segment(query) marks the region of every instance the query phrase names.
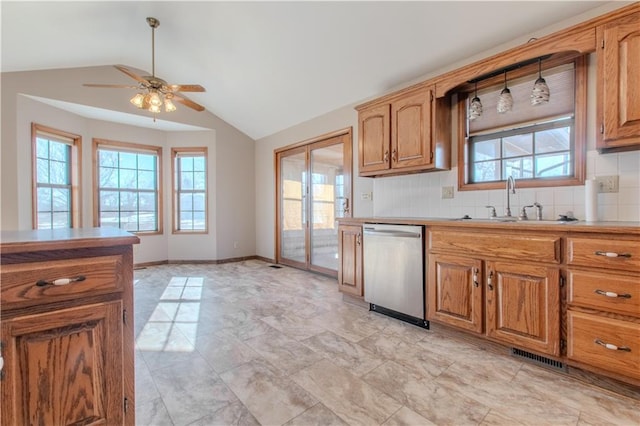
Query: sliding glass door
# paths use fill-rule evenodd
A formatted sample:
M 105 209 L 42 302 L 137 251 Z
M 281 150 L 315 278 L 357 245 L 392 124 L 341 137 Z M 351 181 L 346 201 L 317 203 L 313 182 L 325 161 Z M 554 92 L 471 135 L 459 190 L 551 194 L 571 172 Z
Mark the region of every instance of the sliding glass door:
M 351 180 L 352 146 L 351 131 L 336 134 L 276 152 L 277 196 L 277 262 L 332 275 L 337 275 L 338 261 L 337 218 L 351 216 Z

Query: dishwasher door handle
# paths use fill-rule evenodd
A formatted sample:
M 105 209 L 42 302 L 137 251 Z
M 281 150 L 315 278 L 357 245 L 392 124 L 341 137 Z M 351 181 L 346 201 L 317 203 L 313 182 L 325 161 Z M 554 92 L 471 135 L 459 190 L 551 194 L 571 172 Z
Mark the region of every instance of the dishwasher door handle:
M 367 235 L 387 237 L 414 238 L 422 238 L 422 235 L 419 233 L 410 232 L 393 230 L 378 230 L 364 227 L 364 234 Z

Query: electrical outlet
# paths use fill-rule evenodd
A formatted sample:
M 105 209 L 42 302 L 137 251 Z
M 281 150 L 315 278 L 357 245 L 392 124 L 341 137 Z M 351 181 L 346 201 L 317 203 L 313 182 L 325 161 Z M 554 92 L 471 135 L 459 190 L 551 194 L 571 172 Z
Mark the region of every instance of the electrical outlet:
M 372 199 L 372 192 L 367 192 L 365 193 L 361 193 L 361 200 L 366 201 L 371 201 Z
M 236 249 L 240 246 L 239 245 L 238 241 L 235 241 L 234 244 L 234 249 Z
M 596 181 L 598 190 L 598 193 L 619 193 L 619 175 L 612 175 L 610 176 L 600 176 L 596 177 Z
M 454 190 L 453 186 L 445 186 L 443 187 L 442 188 L 442 199 L 450 199 L 454 198 Z

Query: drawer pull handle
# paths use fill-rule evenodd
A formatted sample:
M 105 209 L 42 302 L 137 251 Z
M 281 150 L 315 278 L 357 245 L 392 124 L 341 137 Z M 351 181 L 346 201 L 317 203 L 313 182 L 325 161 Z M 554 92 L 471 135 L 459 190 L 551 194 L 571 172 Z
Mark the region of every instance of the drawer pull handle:
M 627 258 L 631 258 L 633 256 L 629 253 L 618 253 L 612 252 L 596 251 L 594 254 L 598 256 L 603 256 L 612 258 L 621 257 Z
M 75 282 L 80 282 L 85 280 L 87 278 L 84 276 L 78 276 L 74 278 L 62 278 L 51 281 L 41 280 L 37 281 L 36 285 L 40 287 L 46 286 L 49 285 L 53 285 L 60 286 L 69 284 Z
M 605 291 L 597 289 L 594 292 L 600 295 L 613 298 L 627 298 L 627 299 L 631 298 L 631 294 L 618 294 L 614 292 Z
M 604 347 L 607 349 L 612 350 L 616 350 L 628 352 L 632 352 L 630 348 L 625 346 L 619 347 L 615 345 L 608 343 L 606 343 L 599 339 L 597 339 L 593 342 Z

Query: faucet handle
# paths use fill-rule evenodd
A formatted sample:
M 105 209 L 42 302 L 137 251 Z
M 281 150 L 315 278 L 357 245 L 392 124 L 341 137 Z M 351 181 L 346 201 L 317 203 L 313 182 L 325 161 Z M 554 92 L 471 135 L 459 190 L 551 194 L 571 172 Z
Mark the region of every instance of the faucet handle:
M 534 202 L 533 205 L 536 209 L 536 220 L 542 220 L 542 206 L 540 203 L 536 202 Z
M 535 206 L 533 205 L 529 205 L 527 206 L 523 206 L 521 210 L 521 212 L 518 218 L 520 220 L 528 220 L 528 217 L 526 211 L 527 208 L 531 208 Z
M 496 218 L 497 216 L 497 214 L 494 206 L 489 205 L 484 207 L 490 209 L 490 210 L 489 214 L 491 218 Z

